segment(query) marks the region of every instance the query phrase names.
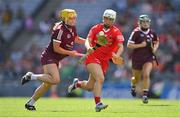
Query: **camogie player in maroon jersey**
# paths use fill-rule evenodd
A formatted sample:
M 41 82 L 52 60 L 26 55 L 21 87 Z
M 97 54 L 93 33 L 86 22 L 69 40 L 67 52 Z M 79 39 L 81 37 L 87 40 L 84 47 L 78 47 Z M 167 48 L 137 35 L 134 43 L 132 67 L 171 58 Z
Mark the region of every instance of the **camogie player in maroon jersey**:
M 158 38 L 156 33 L 150 29 L 150 23 L 151 21 L 148 15 L 140 15 L 139 18 L 138 23 L 138 27 L 134 29 L 128 41 L 127 47 L 131 49 L 133 49 L 132 56 L 132 72 L 133 76 L 131 82 L 131 93 L 134 98 L 136 95 L 136 91 L 135 89 L 138 82 L 141 78 L 141 75 L 143 78 L 143 103 L 148 103 L 148 93 L 150 85 L 150 74 L 153 68 L 153 62 L 157 62 L 156 58 L 154 54 L 158 48 L 159 46 L 159 38 Z
M 65 9 L 59 12 L 61 13 L 59 14 L 60 18 L 63 21 L 59 22 L 58 22 L 54 25 L 52 33 L 51 40 L 49 44 L 42 53 L 41 56 L 41 62 L 43 69 L 44 73 L 42 74 L 35 74 L 31 72 L 28 72 L 23 76 L 21 80 L 21 84 L 23 85 L 31 80 L 39 80 L 43 82 L 36 90 L 33 95 L 30 99 L 25 105 L 25 108 L 29 110 L 36 110 L 34 103 L 42 96 L 46 93 L 51 86 L 60 83 L 59 66 L 58 66 L 61 60 L 68 56 L 77 57 L 75 56 L 80 56 L 80 53 L 72 49 L 74 45 L 74 43 L 83 44 L 84 46 L 85 42 L 85 39 L 82 38 L 77 35 L 76 30 L 76 26 L 75 28 L 76 23 L 77 19 L 76 21 L 77 16 L 76 11 L 72 9 Z

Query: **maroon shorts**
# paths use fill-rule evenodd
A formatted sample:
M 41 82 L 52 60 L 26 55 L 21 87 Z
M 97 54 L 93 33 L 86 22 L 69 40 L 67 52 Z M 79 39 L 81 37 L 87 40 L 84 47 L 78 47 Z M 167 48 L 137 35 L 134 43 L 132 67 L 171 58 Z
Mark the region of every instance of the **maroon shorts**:
M 63 57 L 59 59 L 54 58 L 51 54 L 45 51 L 41 54 L 41 64 L 43 65 L 52 64 L 56 64 L 57 66 L 58 68 L 59 66 L 59 62 L 65 57 Z
M 148 62 L 150 62 L 154 63 L 152 62 L 156 60 L 152 57 L 150 57 L 146 59 L 132 60 L 132 67 L 133 69 L 142 70 L 144 64 Z

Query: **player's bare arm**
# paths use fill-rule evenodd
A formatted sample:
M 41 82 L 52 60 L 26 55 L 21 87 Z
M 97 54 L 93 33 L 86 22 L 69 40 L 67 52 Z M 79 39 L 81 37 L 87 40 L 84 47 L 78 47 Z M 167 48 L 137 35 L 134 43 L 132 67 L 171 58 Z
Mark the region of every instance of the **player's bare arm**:
M 124 49 L 124 48 L 123 44 L 118 44 L 118 48 L 119 47 L 117 52 L 115 53 L 119 58 L 121 56 Z
M 119 47 L 117 52 L 116 53 L 112 53 L 112 59 L 113 63 L 119 65 L 123 65 L 124 64 L 124 60 L 121 56 L 124 49 L 124 48 L 123 44 L 118 44 L 118 48 Z
M 151 46 L 152 48 L 153 53 L 155 53 L 157 50 L 159 46 L 159 38 L 157 38 L 157 41 Z
M 124 48 L 123 44 L 118 44 L 118 48 L 119 47 L 117 52 L 116 53 L 112 53 L 112 58 L 117 58 L 121 57 L 122 51 L 123 53 Z
M 77 36 L 75 39 L 75 43 L 82 44 L 82 45 L 85 44 L 85 40 L 87 40 L 81 37 Z
M 58 45 L 60 45 L 60 42 L 59 41 L 54 39 L 53 42 L 53 48 L 56 53 L 67 55 L 72 56 L 77 56 L 77 52 L 75 51 L 71 51 L 64 49 Z
M 92 47 L 91 48 L 90 43 L 91 39 L 87 38 L 89 39 L 86 39 L 85 43 L 85 47 L 86 47 L 88 53 L 90 54 L 94 51 Z
M 141 48 L 146 47 L 147 43 L 146 45 L 146 41 L 143 41 L 143 42 L 139 44 L 135 44 L 130 42 L 128 42 L 127 47 L 131 49 Z

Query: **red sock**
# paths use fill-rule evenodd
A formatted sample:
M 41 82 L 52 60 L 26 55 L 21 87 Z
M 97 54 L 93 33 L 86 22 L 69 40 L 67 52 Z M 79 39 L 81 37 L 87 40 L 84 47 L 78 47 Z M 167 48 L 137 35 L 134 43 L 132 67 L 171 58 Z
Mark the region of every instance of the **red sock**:
M 55 91 L 51 93 L 51 97 L 54 98 L 58 98 L 58 95 L 56 91 Z
M 94 97 L 95 102 L 96 104 L 100 103 L 101 99 L 100 97 Z
M 76 85 L 77 88 L 81 88 L 82 81 L 78 81 Z

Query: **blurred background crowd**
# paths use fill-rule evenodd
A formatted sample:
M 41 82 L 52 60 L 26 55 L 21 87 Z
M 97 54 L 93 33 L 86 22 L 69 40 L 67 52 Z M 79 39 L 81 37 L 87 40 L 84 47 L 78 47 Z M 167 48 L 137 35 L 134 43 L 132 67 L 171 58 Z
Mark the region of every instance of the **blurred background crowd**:
M 66 8 L 71 8 L 76 10 L 78 14 L 77 30 L 79 35 L 85 38 L 92 26 L 102 21 L 102 15 L 105 9 L 110 8 L 117 11 L 116 25 L 122 32 L 125 38 L 125 44 L 124 42 L 125 49 L 123 55 L 126 62 L 123 67 L 119 67 L 111 63 L 110 67 L 107 74 L 105 83 L 103 96 L 107 97 L 122 98 L 131 98 L 129 92 L 131 73 L 131 66 L 130 53 L 131 51 L 126 48 L 127 41 L 132 31 L 137 25 L 137 19 L 140 14 L 149 14 L 152 20 L 151 26 L 157 33 L 160 39 L 160 46 L 157 55 L 159 61 L 159 65 L 153 72 L 151 76 L 151 96 L 157 98 L 180 99 L 180 0 L 99 0 L 66 0 L 62 1 L 58 0 L 0 0 L 0 96 L 27 96 L 31 95 L 33 91 L 39 83 L 37 81 L 22 87 L 20 84 L 20 79 L 27 71 L 31 71 L 35 73 L 42 73 L 42 68 L 40 62 L 40 55 L 43 50 L 50 40 L 51 30 L 54 23 L 59 21 L 58 14 L 59 10 Z M 60 72 L 62 83 L 57 88 L 58 92 L 58 96 L 74 96 L 72 95 L 67 95 L 67 87 L 75 76 L 81 79 L 87 79 L 87 73 L 85 67 L 77 64 L 78 58 L 74 58 L 68 57 L 62 61 Z M 74 94 L 79 96 L 90 97 L 89 93 L 78 91 Z M 76 45 L 74 48 L 80 52 L 85 53 L 85 47 Z

